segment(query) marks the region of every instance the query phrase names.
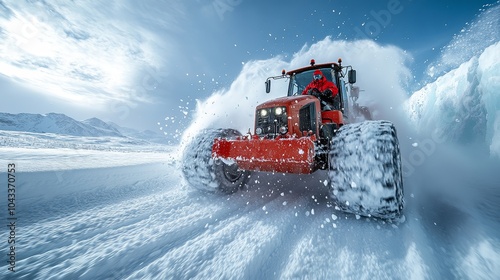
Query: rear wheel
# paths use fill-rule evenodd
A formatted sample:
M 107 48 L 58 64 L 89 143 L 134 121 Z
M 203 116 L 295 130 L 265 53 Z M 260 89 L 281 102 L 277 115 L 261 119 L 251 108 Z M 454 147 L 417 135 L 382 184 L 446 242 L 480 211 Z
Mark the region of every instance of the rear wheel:
M 220 192 L 230 194 L 236 192 L 248 182 L 250 171 L 240 170 L 235 162 L 224 161 L 219 159 L 213 159 L 211 155 L 214 139 L 219 138 L 225 138 L 230 139 L 241 135 L 238 131 L 231 129 L 215 129 L 211 130 L 205 130 L 193 138 L 184 150 L 182 164 L 182 170 L 185 178 L 191 186 L 201 190 L 212 192 Z
M 359 112 L 360 110 L 360 114 L 363 116 L 364 120 L 372 120 L 372 118 L 370 110 L 367 108 L 369 107 L 361 106 Z
M 372 216 L 387 219 L 395 219 L 401 215 L 404 203 L 400 151 L 395 127 L 389 121 L 367 121 L 360 123 L 345 125 L 341 127 L 331 142 L 331 150 L 329 154 L 330 166 L 328 175 L 330 179 L 330 195 L 340 209 L 348 212 L 365 216 Z

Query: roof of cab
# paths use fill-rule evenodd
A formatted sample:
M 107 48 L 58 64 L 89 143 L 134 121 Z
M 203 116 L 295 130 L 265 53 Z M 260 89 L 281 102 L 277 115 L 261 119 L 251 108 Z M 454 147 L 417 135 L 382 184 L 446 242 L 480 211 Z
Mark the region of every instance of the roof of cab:
M 329 63 L 317 64 L 310 66 L 300 68 L 286 72 L 286 75 L 292 75 L 306 71 L 315 69 L 330 68 L 334 68 L 336 65 L 338 68 L 338 64 L 334 62 Z

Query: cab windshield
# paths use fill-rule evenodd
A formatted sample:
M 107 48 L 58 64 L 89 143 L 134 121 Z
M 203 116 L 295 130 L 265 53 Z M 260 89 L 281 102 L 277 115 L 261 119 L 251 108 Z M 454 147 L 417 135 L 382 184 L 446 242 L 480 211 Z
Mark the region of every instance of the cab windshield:
M 289 96 L 297 95 L 301 95 L 303 91 L 312 80 L 313 78 L 313 72 L 317 70 L 316 69 L 313 69 L 299 73 L 296 74 L 291 77 L 289 86 L 288 95 Z M 328 79 L 326 80 L 332 81 L 332 76 L 333 70 L 330 68 L 323 68 L 325 69 L 320 69 L 325 77 Z M 336 84 L 334 80 L 333 82 Z

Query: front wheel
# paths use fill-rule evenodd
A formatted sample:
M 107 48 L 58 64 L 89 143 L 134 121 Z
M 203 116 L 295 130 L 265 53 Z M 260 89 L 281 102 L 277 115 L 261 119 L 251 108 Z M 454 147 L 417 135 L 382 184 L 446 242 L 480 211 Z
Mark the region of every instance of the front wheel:
M 330 188 L 331 196 L 341 210 L 348 212 L 365 216 L 372 216 L 387 219 L 394 219 L 400 216 L 404 205 L 402 172 L 400 151 L 395 127 L 389 121 L 366 121 L 361 123 L 351 124 L 341 127 L 331 142 L 331 150 L 329 154 L 330 166 L 328 175 L 331 183 Z
M 244 186 L 249 181 L 250 172 L 239 169 L 237 163 L 212 158 L 212 148 L 214 139 L 219 138 L 231 139 L 241 135 L 237 130 L 229 129 L 213 129 L 203 131 L 192 139 L 185 149 L 183 154 L 182 169 L 184 176 L 190 185 L 198 189 L 211 192 L 220 192 L 228 194 L 234 193 Z

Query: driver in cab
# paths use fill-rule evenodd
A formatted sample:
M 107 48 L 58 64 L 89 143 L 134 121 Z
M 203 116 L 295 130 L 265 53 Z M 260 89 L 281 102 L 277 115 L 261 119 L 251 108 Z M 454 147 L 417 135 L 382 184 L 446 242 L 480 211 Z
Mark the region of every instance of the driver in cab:
M 305 89 L 303 90 L 302 95 L 311 95 L 316 97 L 320 99 L 321 103 L 322 110 L 329 110 L 333 109 L 328 104 L 334 104 L 334 100 L 338 99 L 338 89 L 333 82 L 327 80 L 326 78 L 320 70 L 315 70 L 313 74 L 313 79 Z M 322 103 L 326 102 L 326 104 Z

